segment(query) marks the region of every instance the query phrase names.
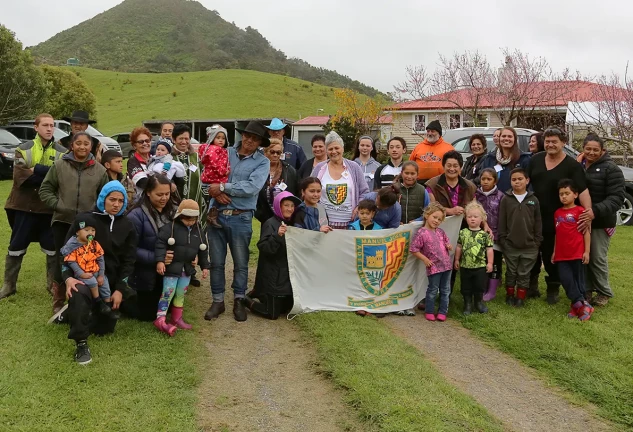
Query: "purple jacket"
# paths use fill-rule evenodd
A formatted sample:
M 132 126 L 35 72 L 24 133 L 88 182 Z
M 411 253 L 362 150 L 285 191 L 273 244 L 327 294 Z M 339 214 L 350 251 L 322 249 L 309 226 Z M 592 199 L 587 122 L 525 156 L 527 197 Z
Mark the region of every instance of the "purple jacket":
M 494 234 L 494 238 L 495 242 L 498 241 L 498 233 L 499 211 L 500 202 L 504 195 L 496 186 L 495 188 L 491 193 L 486 196 L 480 187 L 476 192 L 476 199 L 483 207 L 487 215 L 487 222 Z

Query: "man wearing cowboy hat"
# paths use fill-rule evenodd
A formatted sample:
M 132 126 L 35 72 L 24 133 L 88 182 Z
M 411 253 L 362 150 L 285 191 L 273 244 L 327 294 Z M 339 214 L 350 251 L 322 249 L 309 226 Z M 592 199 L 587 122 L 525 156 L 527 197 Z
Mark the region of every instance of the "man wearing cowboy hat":
M 283 142 L 283 151 L 281 159 L 294 168 L 298 170 L 307 159 L 303 149 L 299 144 L 285 137 L 285 133 L 287 126 L 278 118 L 273 118 L 271 122 L 267 127 L 270 137 L 282 140 Z
M 228 150 L 230 169 L 228 182 L 209 184 L 209 193 L 219 205 L 218 221 L 221 227 L 208 227 L 207 231 L 211 261 L 211 278 L 212 304 L 204 316 L 207 321 L 216 318 L 225 311 L 225 264 L 228 246 L 233 257 L 234 267 L 232 287 L 234 292 L 233 312 L 236 321 L 245 321 L 247 317 L 244 301 L 248 280 L 249 248 L 252 235 L 252 219 L 260 190 L 264 187 L 270 171 L 270 164 L 268 159 L 262 152 L 258 151 L 259 147 L 268 147 L 270 143 L 266 128 L 258 122 L 252 121 L 243 129 L 235 128 L 242 136 L 242 140 Z
M 79 111 L 74 111 L 71 117 L 63 117 L 62 119 L 71 123 L 71 134 L 59 140 L 59 144 L 70 150 L 70 145 L 73 134 L 86 131 L 89 125 L 95 123 L 97 121 L 89 119 L 89 114 L 85 111 L 77 110 Z M 96 138 L 91 136 L 92 146 L 91 153 L 96 157 L 97 162 L 101 162 L 101 155 L 108 149 Z

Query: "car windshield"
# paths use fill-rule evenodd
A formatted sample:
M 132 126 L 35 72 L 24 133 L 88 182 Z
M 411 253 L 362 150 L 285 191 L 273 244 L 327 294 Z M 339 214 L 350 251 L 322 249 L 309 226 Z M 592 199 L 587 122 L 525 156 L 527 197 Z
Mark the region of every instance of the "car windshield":
M 22 143 L 19 139 L 9 132 L 3 129 L 0 129 L 0 143 L 2 146 L 11 148 L 12 147 L 16 147 Z
M 67 136 L 68 136 L 68 134 L 58 128 L 55 128 L 54 133 L 54 137 L 55 141 L 58 141 L 63 138 Z

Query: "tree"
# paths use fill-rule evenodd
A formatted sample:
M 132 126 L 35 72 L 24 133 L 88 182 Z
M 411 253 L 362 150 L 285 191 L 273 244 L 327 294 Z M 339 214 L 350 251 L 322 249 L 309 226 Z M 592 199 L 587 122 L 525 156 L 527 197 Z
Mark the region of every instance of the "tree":
M 0 125 L 12 120 L 32 117 L 41 112 L 47 92 L 43 73 L 35 64 L 29 51 L 23 51 L 21 43 L 15 39 L 15 34 L 0 24 Z
M 337 106 L 337 111 L 329 120 L 324 129 L 326 133 L 332 130 L 337 131 L 344 141 L 346 151 L 351 150 L 354 144 L 359 137 L 363 135 L 371 135 L 378 127 L 381 118 L 384 114 L 384 109 L 386 105 L 385 100 L 378 96 L 373 98 L 361 96 L 356 92 L 350 89 L 338 89 L 334 91 L 334 95 Z
M 62 68 L 45 65 L 42 67 L 48 87 L 51 91 L 45 103 L 45 111 L 49 113 L 55 118 L 59 118 L 70 115 L 73 111 L 80 110 L 87 111 L 92 118 L 96 118 L 96 98 L 83 79 L 73 72 Z

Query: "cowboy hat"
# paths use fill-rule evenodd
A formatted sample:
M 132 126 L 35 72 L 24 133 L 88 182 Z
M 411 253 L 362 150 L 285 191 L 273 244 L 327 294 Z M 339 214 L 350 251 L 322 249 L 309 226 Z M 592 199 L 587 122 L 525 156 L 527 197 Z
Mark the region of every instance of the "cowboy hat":
M 245 133 L 249 133 L 259 137 L 262 139 L 261 147 L 268 147 L 270 144 L 269 138 L 266 129 L 263 125 L 258 122 L 254 121 L 250 121 L 244 129 L 236 128 L 237 131 L 241 134 Z
M 92 124 L 96 123 L 96 120 L 93 120 L 89 119 L 89 115 L 88 112 L 79 110 L 78 111 L 74 111 L 71 117 L 63 117 L 62 119 L 68 122 L 76 121 L 76 122 Z
M 269 125 L 265 127 L 273 131 L 278 131 L 284 129 L 287 125 L 283 123 L 283 121 L 278 118 L 273 118 Z

